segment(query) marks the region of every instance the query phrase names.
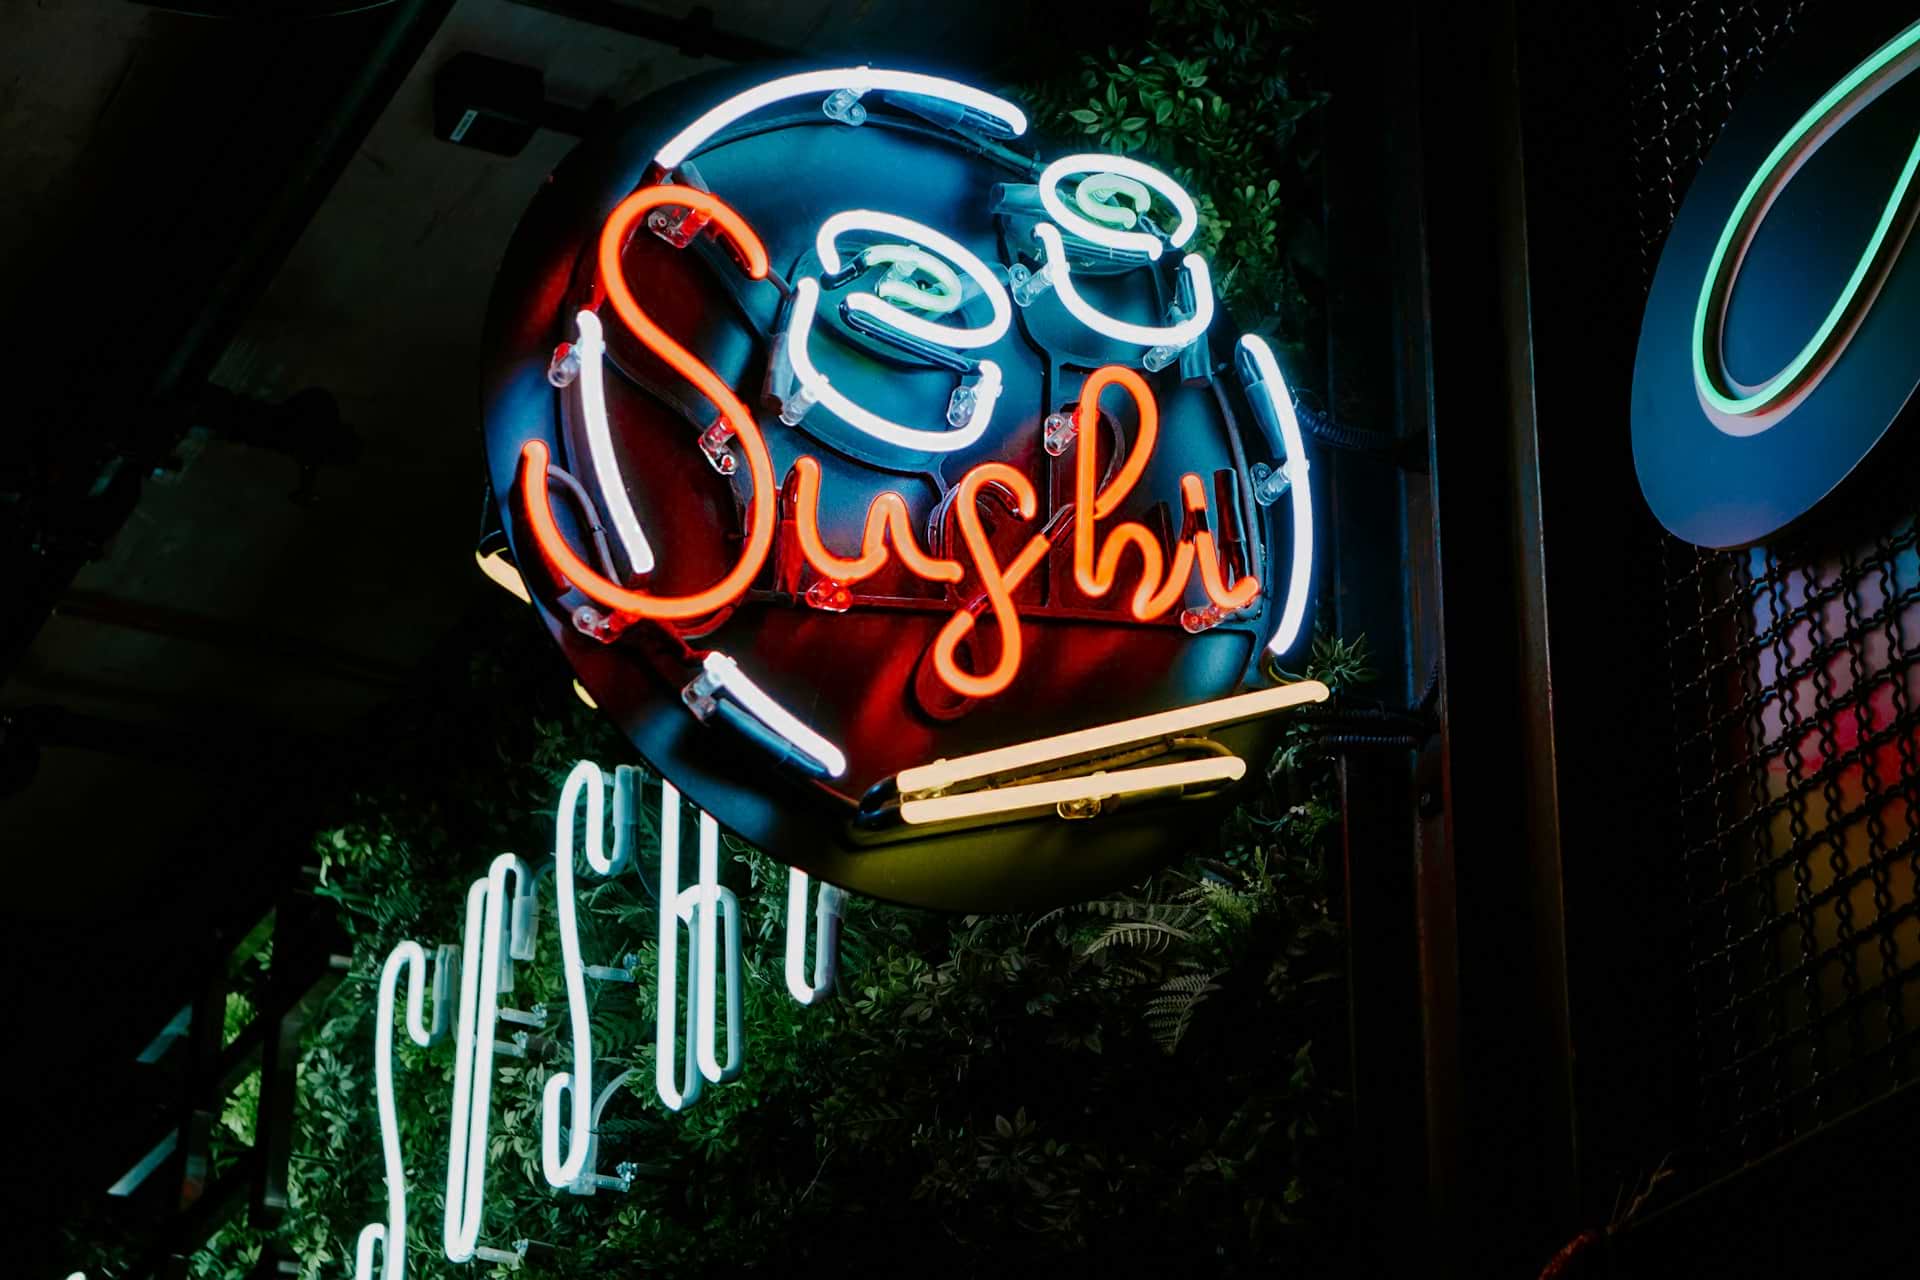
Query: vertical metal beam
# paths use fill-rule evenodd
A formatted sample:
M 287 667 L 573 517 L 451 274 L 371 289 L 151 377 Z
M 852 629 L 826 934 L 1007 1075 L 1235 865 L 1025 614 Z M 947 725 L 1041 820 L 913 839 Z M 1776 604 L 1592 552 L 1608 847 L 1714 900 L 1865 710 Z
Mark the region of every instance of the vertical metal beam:
M 1636 22 L 1614 6 L 1524 6 L 1518 9 L 1518 85 L 1526 162 L 1527 262 L 1542 526 L 1552 555 L 1544 567 L 1552 624 L 1555 743 L 1566 910 L 1568 1021 L 1579 1064 L 1575 1095 L 1579 1118 L 1580 1228 L 1603 1226 L 1615 1212 L 1622 1188 L 1642 1184 L 1662 1158 L 1689 1142 L 1691 1041 L 1686 899 L 1671 807 L 1670 705 L 1664 664 L 1658 535 L 1638 490 L 1629 430 L 1633 365 L 1645 295 L 1641 232 L 1635 218 L 1632 97 L 1636 30 L 1657 20 L 1647 12 Z
M 1357 6 L 1337 6 L 1328 13 L 1325 212 L 1328 307 L 1327 401 L 1339 418 L 1416 441 L 1426 434 L 1424 235 L 1418 204 L 1397 198 L 1418 186 L 1416 106 L 1402 88 L 1411 79 L 1415 49 L 1410 25 L 1386 23 Z M 1424 1268 L 1428 1177 L 1416 904 L 1415 756 L 1403 750 L 1343 756 L 1338 772 L 1343 815 L 1354 1135 L 1355 1261 L 1369 1274 L 1413 1274 Z M 1367 636 L 1380 672 L 1378 697 L 1403 704 L 1418 699 L 1433 659 L 1432 618 L 1415 588 L 1408 553 L 1428 536 L 1424 470 L 1404 471 L 1396 459 L 1327 450 L 1316 461 L 1328 531 L 1324 563 L 1332 572 L 1333 630 L 1345 638 Z
M 1437 1231 L 1434 1271 L 1455 1276 L 1532 1275 L 1578 1219 L 1552 691 L 1532 380 L 1528 260 L 1513 9 L 1501 2 L 1474 18 L 1426 5 L 1410 8 L 1419 46 L 1414 86 L 1421 124 L 1418 196 L 1426 227 L 1433 598 L 1444 677 L 1438 773 L 1421 777 L 1422 825 L 1418 885 L 1431 1191 Z
M 260 1160 L 250 1202 L 252 1226 L 263 1229 L 277 1223 L 290 1206 L 288 1173 L 295 1128 L 298 1065 L 306 1029 L 313 1012 L 338 983 L 349 962 L 351 944 L 340 929 L 330 903 L 324 904 L 307 892 L 284 894 L 276 914 L 275 950 L 268 1006 L 257 1015 L 265 1021 L 260 1051 L 261 1086 L 255 1124 L 254 1150 Z

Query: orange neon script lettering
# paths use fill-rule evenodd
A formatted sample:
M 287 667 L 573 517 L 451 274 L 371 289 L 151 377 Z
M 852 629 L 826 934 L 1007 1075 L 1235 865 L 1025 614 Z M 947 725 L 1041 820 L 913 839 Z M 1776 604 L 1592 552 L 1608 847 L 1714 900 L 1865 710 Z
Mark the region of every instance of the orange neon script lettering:
M 696 387 L 715 407 L 740 443 L 748 461 L 748 531 L 740 557 L 727 575 L 705 590 L 677 597 L 624 588 L 596 572 L 568 544 L 553 515 L 547 472 L 551 453 L 544 441 L 530 440 L 522 446 L 522 498 L 536 543 L 553 572 L 597 603 L 624 616 L 670 622 L 704 618 L 736 602 L 763 570 L 774 536 L 777 500 L 769 451 L 753 414 L 716 372 L 660 328 L 637 303 L 621 271 L 621 255 L 632 227 L 657 206 L 684 207 L 705 215 L 738 252 L 749 277 L 763 279 L 769 270 L 764 245 L 743 218 L 715 195 L 683 186 L 651 186 L 635 192 L 614 208 L 598 244 L 600 283 L 614 310 L 638 340 Z M 1078 404 L 1073 552 L 1075 582 L 1095 599 L 1111 591 L 1127 549 L 1137 551 L 1141 570 L 1129 607 L 1136 620 L 1152 620 L 1180 602 L 1196 567 L 1207 598 L 1222 609 L 1243 609 L 1259 594 L 1258 581 L 1250 576 L 1224 584 L 1213 535 L 1205 526 L 1207 496 L 1198 475 L 1183 475 L 1181 486 L 1188 533 L 1179 538 L 1170 567 L 1159 539 L 1138 521 L 1119 522 L 1099 541 L 1095 524 L 1113 512 L 1140 481 L 1158 439 L 1158 404 L 1144 378 L 1124 366 L 1104 366 L 1088 376 Z M 960 697 L 988 698 L 1006 690 L 1019 670 L 1024 648 L 1013 593 L 1044 562 L 1052 547 L 1048 537 L 1033 535 L 1008 565 L 999 566 L 978 507 L 989 487 L 1006 500 L 1015 517 L 1031 521 L 1038 512 L 1037 492 L 1027 475 L 1005 463 L 989 462 L 972 467 L 959 482 L 954 509 L 960 536 L 981 583 L 981 598 L 956 609 L 935 638 L 931 656 L 937 676 Z M 844 557 L 827 547 L 818 528 L 821 464 L 804 455 L 793 463 L 796 532 L 803 556 L 818 574 L 846 584 L 876 575 L 895 555 L 906 569 L 926 581 L 955 584 L 965 580 L 961 564 L 929 554 L 916 539 L 904 497 L 887 490 L 869 504 L 858 555 Z M 1138 424 L 1132 446 L 1112 481 L 1096 489 L 1095 452 L 1100 394 L 1117 385 L 1134 403 Z M 974 633 L 981 605 L 993 615 L 1000 642 L 1000 655 L 990 671 L 975 674 L 959 665 L 957 650 Z
M 1083 385 L 1076 415 L 1074 565 L 1075 581 L 1081 591 L 1096 599 L 1109 593 L 1115 582 L 1121 560 L 1129 546 L 1138 552 L 1142 570 L 1130 606 L 1133 616 L 1142 622 L 1161 615 L 1180 601 L 1197 562 L 1204 591 L 1215 605 L 1232 611 L 1245 607 L 1258 595 L 1258 580 L 1248 576 L 1229 587 L 1222 582 L 1214 539 L 1204 527 L 1177 542 L 1171 572 L 1164 573 L 1164 555 L 1158 538 L 1136 521 L 1123 522 L 1110 529 L 1096 556 L 1096 523 L 1110 514 L 1139 481 L 1158 438 L 1158 405 L 1146 380 L 1129 368 L 1109 365 L 1094 371 Z M 1103 391 L 1116 386 L 1125 391 L 1134 403 L 1137 417 L 1136 439 L 1114 480 L 1096 492 L 1095 468 L 1099 397 Z M 1207 507 L 1204 489 L 1198 476 L 1186 474 L 1180 483 L 1189 523 L 1204 517 Z
M 622 272 L 621 255 L 632 227 L 655 207 L 685 207 L 706 215 L 741 254 L 749 277 L 763 279 L 769 269 L 765 247 L 740 215 L 715 196 L 686 186 L 650 186 L 633 192 L 616 207 L 604 227 L 599 242 L 599 280 L 617 314 L 638 339 L 696 387 L 715 407 L 738 439 L 747 458 L 750 481 L 748 536 L 734 569 L 708 589 L 685 596 L 663 596 L 628 590 L 599 575 L 571 550 L 554 521 L 547 486 L 548 448 L 540 441 L 528 441 L 522 449 L 523 500 L 542 554 L 560 576 L 603 606 L 629 616 L 662 620 L 689 620 L 708 616 L 738 599 L 760 573 L 772 545 L 776 516 L 771 459 L 755 418 L 721 377 L 653 322 L 635 300 Z
M 985 599 L 997 623 L 1001 649 L 999 660 L 990 672 L 977 676 L 958 666 L 956 648 L 975 628 L 975 616 L 968 607 L 955 611 L 936 638 L 932 655 L 936 674 L 956 693 L 964 697 L 985 698 L 1000 693 L 1011 683 L 1020 665 L 1023 649 L 1018 616 L 1010 595 L 1045 558 L 1051 544 L 1038 534 L 1031 538 L 1007 569 L 1001 570 L 979 516 L 980 489 L 991 483 L 1002 486 L 1012 494 L 1011 508 L 1016 516 L 1030 520 L 1037 511 L 1037 494 L 1027 475 L 1004 463 L 980 463 L 965 474 L 958 487 L 954 510 L 963 540 L 979 574 Z
M 817 525 L 821 478 L 820 463 L 809 455 L 797 458 L 789 475 L 795 480 L 795 526 L 802 552 L 811 566 L 823 576 L 847 584 L 859 582 L 878 572 L 889 560 L 888 541 L 907 569 L 927 581 L 960 582 L 964 570 L 954 561 L 932 557 L 922 550 L 914 536 L 905 500 L 897 492 L 887 491 L 876 496 L 869 507 L 864 529 L 861 554 L 856 558 L 842 558 L 826 547 Z

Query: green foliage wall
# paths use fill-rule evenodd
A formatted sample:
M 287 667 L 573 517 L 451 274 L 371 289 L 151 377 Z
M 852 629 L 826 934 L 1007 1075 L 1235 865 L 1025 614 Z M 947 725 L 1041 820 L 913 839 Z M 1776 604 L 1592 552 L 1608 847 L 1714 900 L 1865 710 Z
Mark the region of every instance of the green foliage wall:
M 1311 37 L 1312 24 L 1301 5 L 1253 0 L 1149 0 L 1144 40 L 1080 55 L 1061 73 L 1050 60 L 1036 67 L 1010 90 L 1028 109 L 1038 133 L 1087 143 L 1087 149 L 1138 155 L 1173 174 L 1197 200 L 1202 222 L 1193 247 L 1208 258 L 1238 331 L 1260 333 L 1284 351 L 1300 354 L 1317 324 L 1315 297 L 1324 262 L 1315 191 L 1319 151 L 1309 119 L 1327 96 L 1310 86 L 1296 51 Z
M 651 1168 L 630 1193 L 578 1198 L 548 1191 L 539 1172 L 539 1091 L 554 1063 L 502 1066 L 498 1076 L 486 1240 L 530 1238 L 559 1246 L 557 1257 L 522 1276 L 686 1275 L 912 1267 L 917 1275 L 1137 1268 L 1152 1259 L 1184 1273 L 1261 1274 L 1335 1250 L 1344 1218 L 1341 1073 L 1344 994 L 1326 845 L 1333 818 L 1323 768 L 1297 749 L 1270 799 L 1235 816 L 1218 858 L 1186 857 L 1136 889 L 1037 917 L 953 917 L 853 899 L 846 919 L 839 995 L 808 1009 L 786 995 L 782 966 L 785 868 L 734 846 L 724 873 L 747 907 L 746 1074 L 675 1117 L 652 1097 L 652 984 L 589 986 L 600 1071 L 639 1067 L 631 1093 L 613 1102 L 603 1127 L 602 1169 L 630 1159 Z M 350 1275 L 353 1236 L 385 1213 L 371 1070 L 373 978 L 394 941 L 457 941 L 466 886 L 502 848 L 542 861 L 560 785 L 575 759 L 621 760 L 621 743 L 568 693 L 566 677 L 533 638 L 473 652 L 393 727 L 383 784 L 355 796 L 315 845 L 354 936 L 353 972 L 323 1012 L 301 1065 L 293 1211 L 278 1236 L 311 1278 Z M 400 1036 L 397 1079 L 410 1190 L 412 1274 L 468 1274 L 439 1257 L 452 1046 L 420 1050 Z M 582 943 L 590 964 L 635 951 L 653 972 L 653 905 L 630 877 L 583 883 Z M 550 881 L 545 882 L 538 960 L 521 968 L 513 1002 L 562 1008 Z M 237 1222 L 194 1261 L 196 1276 L 239 1280 L 268 1241 Z M 1363 673 L 1364 653 L 1322 641 L 1311 672 L 1340 683 Z

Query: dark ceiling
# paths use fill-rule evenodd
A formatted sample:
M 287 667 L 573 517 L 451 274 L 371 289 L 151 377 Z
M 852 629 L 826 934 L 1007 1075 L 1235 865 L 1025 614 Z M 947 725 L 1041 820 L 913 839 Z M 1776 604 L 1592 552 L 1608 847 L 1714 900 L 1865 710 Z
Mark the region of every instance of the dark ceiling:
M 26 1248 L 36 1267 L 60 1263 L 47 1207 L 64 1195 L 96 1195 L 115 1174 L 88 1142 L 128 1126 L 117 1073 L 188 997 L 205 938 L 261 911 L 266 869 L 298 863 L 305 849 L 277 818 L 298 813 L 303 769 L 381 731 L 381 709 L 417 681 L 422 662 L 489 603 L 472 555 L 481 499 L 476 396 L 477 339 L 495 262 L 531 193 L 576 139 L 546 128 L 510 158 L 437 140 L 432 115 L 435 76 L 456 54 L 485 54 L 543 72 L 552 121 L 574 129 L 584 109 L 623 104 L 736 56 L 885 56 L 990 74 L 1039 36 L 1027 6 L 928 5 L 910 0 L 722 0 L 703 12 L 593 0 L 399 0 L 331 17 L 340 0 L 180 0 L 185 14 L 125 0 L 0 0 L 0 287 L 18 366 L 0 482 L 0 840 L 12 876 L 5 933 L 16 1035 L 41 1036 L 50 1056 L 14 1064 L 40 1102 L 7 1162 L 9 1201 L 50 1229 Z

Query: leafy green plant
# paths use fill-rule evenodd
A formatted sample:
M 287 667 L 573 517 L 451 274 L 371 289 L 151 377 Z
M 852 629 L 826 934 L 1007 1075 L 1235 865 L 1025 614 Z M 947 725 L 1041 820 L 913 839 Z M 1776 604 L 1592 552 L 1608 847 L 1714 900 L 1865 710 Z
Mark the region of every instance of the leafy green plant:
M 1028 107 L 1037 129 L 1057 137 L 1082 139 L 1096 149 L 1138 155 L 1169 171 L 1195 196 L 1201 219 L 1195 246 L 1213 264 L 1217 287 L 1242 331 L 1259 332 L 1297 351 L 1317 316 L 1310 292 L 1321 276 L 1325 254 L 1311 202 L 1319 150 L 1305 126 L 1328 95 L 1307 85 L 1295 66 L 1295 49 L 1313 30 L 1304 8 L 1245 0 L 1150 0 L 1146 41 L 1082 55 L 1062 73 L 1030 74 L 1010 90 Z
M 632 1192 L 581 1198 L 549 1192 L 539 1172 L 539 1092 L 554 1063 L 503 1063 L 498 1075 L 486 1239 L 530 1238 L 554 1247 L 518 1273 L 527 1280 L 615 1275 L 901 1267 L 932 1275 L 1150 1265 L 1247 1276 L 1336 1258 L 1344 1219 L 1341 942 L 1326 849 L 1332 804 L 1324 765 L 1231 821 L 1218 857 L 1212 839 L 1137 888 L 1038 916 L 949 916 L 855 898 L 847 904 L 838 995 L 812 1008 L 793 1003 L 783 981 L 785 868 L 756 851 L 729 843 L 725 873 L 745 904 L 746 1074 L 676 1117 L 652 1099 L 652 984 L 594 986 L 592 1020 L 604 1073 L 638 1069 L 602 1127 L 603 1169 L 628 1159 L 645 1167 Z M 568 694 L 566 677 L 532 635 L 478 652 L 394 721 L 393 761 L 432 758 L 432 773 L 403 768 L 348 795 L 314 846 L 354 943 L 351 973 L 316 1017 L 300 1066 L 292 1210 L 273 1233 L 236 1219 L 192 1263 L 198 1280 L 240 1280 L 268 1247 L 289 1253 L 310 1280 L 350 1274 L 354 1234 L 385 1214 L 371 1071 L 373 981 L 388 948 L 401 938 L 456 939 L 466 887 L 499 848 L 545 849 L 560 781 L 576 758 L 620 759 L 622 743 Z M 412 1275 L 472 1275 L 438 1254 L 452 1049 L 419 1049 L 400 1036 L 396 1075 L 410 1188 Z M 583 948 L 594 961 L 636 952 L 651 973 L 654 907 L 631 875 L 582 893 Z M 550 891 L 535 963 L 522 968 L 514 1001 L 561 1007 Z M 1338 680 L 1353 650 L 1322 645 L 1307 674 Z M 91 1273 L 117 1279 L 109 1251 Z

